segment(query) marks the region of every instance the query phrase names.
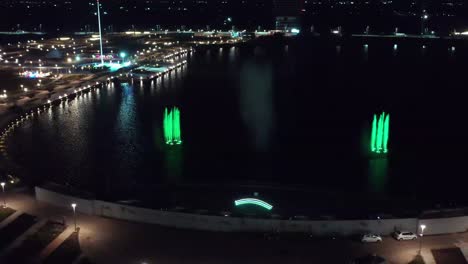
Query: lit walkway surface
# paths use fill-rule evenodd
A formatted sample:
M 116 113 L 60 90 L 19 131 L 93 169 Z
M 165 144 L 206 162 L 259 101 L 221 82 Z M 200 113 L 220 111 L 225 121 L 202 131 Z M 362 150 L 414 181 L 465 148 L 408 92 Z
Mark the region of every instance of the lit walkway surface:
M 22 214 L 36 216 L 37 223 L 46 220 L 65 221 L 67 226 L 58 232 L 54 240 L 40 251 L 45 263 L 57 263 L 57 259 L 66 258 L 64 250 L 79 242 L 78 251 L 73 254 L 74 261 L 68 262 L 63 259 L 62 263 L 90 263 L 111 263 L 160 264 L 169 263 L 239 263 L 348 263 L 353 258 L 376 254 L 386 258 L 388 262 L 394 264 L 421 263 L 416 261 L 421 241 L 411 241 L 399 242 L 385 236 L 383 243 L 363 244 L 348 238 L 319 238 L 302 235 L 275 235 L 203 232 L 165 228 L 154 225 L 142 224 L 77 214 L 77 223 L 80 230 L 78 240 L 74 234 L 73 211 L 38 202 L 28 193 L 8 193 L 7 198 L 7 205 L 17 211 L 5 219 L 12 222 L 8 225 L 0 225 L 0 236 L 6 227 L 15 222 L 14 218 Z M 466 263 L 468 248 L 468 233 L 438 236 L 424 236 L 422 243 L 422 255 L 425 263 L 450 264 Z M 31 229 L 26 232 L 33 233 L 33 228 L 42 229 L 38 224 L 30 223 Z M 21 250 L 21 238 L 11 243 Z M 9 252 L 16 249 L 9 245 Z M 2 256 L 8 256 L 8 252 L 3 252 Z

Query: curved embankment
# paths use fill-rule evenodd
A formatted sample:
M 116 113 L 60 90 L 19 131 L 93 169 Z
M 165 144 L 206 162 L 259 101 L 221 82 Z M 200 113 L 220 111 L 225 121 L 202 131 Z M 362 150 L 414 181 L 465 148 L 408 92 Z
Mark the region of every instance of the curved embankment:
M 468 229 L 468 216 L 445 218 L 430 219 L 408 218 L 399 219 L 351 220 L 289 220 L 267 219 L 247 218 L 224 216 L 214 216 L 155 210 L 96 200 L 79 198 L 36 187 L 36 196 L 37 200 L 69 208 L 71 203 L 77 203 L 77 211 L 88 214 L 145 223 L 151 223 L 171 227 L 212 231 L 235 232 L 270 232 L 274 231 L 283 232 L 302 232 L 321 236 L 332 235 L 347 235 L 370 232 L 387 235 L 397 229 L 418 232 L 419 225 L 426 224 L 425 235 L 463 232 Z M 0 133 L 0 138 L 2 145 L 10 133 L 33 116 L 43 113 L 49 108 L 86 93 L 105 87 L 104 85 L 109 83 L 118 76 L 113 76 L 101 82 L 74 90 L 72 93 L 53 98 L 11 120 Z M 174 68 L 149 77 L 149 79 L 162 77 Z
M 68 88 L 64 94 L 53 94 L 49 99 L 44 98 L 28 106 L 27 109 L 22 112 L 16 113 L 11 112 L 4 115 L 4 119 L 0 123 L 0 152 L 1 156 L 0 160 L 0 164 L 3 168 L 4 172 L 17 172 L 21 170 L 21 168 L 8 158 L 7 148 L 6 145 L 8 136 L 12 134 L 14 130 L 35 116 L 45 113 L 52 107 L 61 105 L 61 104 L 87 93 L 95 91 L 107 87 L 104 85 L 107 85 L 123 74 L 115 74 L 106 78 L 106 79 L 78 88 Z M 164 78 L 173 71 L 187 64 L 187 60 L 185 60 L 170 67 L 164 71 L 156 73 L 145 78 L 147 80 L 154 80 L 160 78 Z M 166 56 L 166 58 L 171 58 L 180 55 L 189 54 L 194 51 L 191 49 L 184 49 Z M 140 76 L 138 79 L 142 81 L 145 79 Z
M 246 218 L 225 216 L 204 215 L 149 209 L 98 200 L 86 199 L 67 195 L 45 189 L 41 187 L 35 187 L 36 200 L 62 207 L 70 208 L 70 204 L 77 203 L 76 210 L 85 214 L 108 217 L 136 222 L 155 224 L 175 228 L 227 232 L 300 232 L 320 236 L 346 236 L 355 234 L 372 233 L 389 235 L 396 230 L 403 230 L 418 233 L 420 225 L 426 225 L 424 235 L 446 234 L 464 232 L 468 229 L 468 216 L 445 218 L 424 219 L 414 218 L 390 219 L 362 220 L 289 220 Z
M 3 157 L 4 166 L 8 167 L 9 162 L 5 162 L 7 157 L 6 148 L 6 141 L 9 135 L 24 122 L 27 121 L 36 115 L 39 115 L 46 112 L 50 108 L 61 104 L 69 100 L 71 100 L 84 94 L 95 91 L 104 87 L 115 79 L 123 75 L 121 74 L 118 76 L 116 75 L 108 77 L 103 81 L 98 81 L 93 84 L 74 89 L 70 88 L 68 93 L 65 93 L 61 95 L 55 94 L 49 99 L 43 101 L 30 107 L 22 113 L 11 113 L 5 116 L 6 121 L 0 122 L 0 153 Z M 160 78 L 164 78 L 173 71 L 187 64 L 186 60 L 176 64 L 163 71 L 147 77 L 146 80 L 152 80 Z M 191 53 L 193 50 L 183 50 L 173 54 L 170 54 L 168 58 L 181 54 Z M 143 77 L 140 77 L 139 80 L 143 80 Z

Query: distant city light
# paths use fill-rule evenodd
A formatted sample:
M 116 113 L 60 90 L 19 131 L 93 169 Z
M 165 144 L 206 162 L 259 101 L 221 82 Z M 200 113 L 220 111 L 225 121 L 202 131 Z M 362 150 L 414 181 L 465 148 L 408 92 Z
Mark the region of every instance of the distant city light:
M 51 74 L 50 72 L 46 72 L 32 71 L 25 71 L 19 74 L 24 77 L 33 79 L 38 78 L 44 78 L 50 76 Z
M 127 67 L 131 65 L 131 63 L 132 62 L 128 61 L 124 63 L 114 63 L 110 62 L 108 63 L 106 62 L 102 64 L 95 64 L 94 63 L 93 68 L 99 68 L 104 67 L 109 68 L 109 69 L 110 72 L 114 72 L 122 68 Z
M 126 31 L 125 34 L 130 35 L 135 35 L 144 34 L 142 32 L 134 31 Z
M 295 34 L 299 34 L 300 32 L 300 30 L 296 28 L 292 28 L 294 29 L 291 29 L 291 33 Z
M 115 59 L 114 55 L 110 54 L 108 55 L 104 55 L 102 56 L 99 54 L 95 55 L 93 55 L 93 58 L 100 59 L 102 58 L 104 60 L 111 60 Z

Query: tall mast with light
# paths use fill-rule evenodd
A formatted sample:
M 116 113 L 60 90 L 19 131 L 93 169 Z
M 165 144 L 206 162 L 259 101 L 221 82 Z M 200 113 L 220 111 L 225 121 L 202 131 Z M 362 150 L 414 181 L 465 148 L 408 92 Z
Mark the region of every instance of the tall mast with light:
M 101 23 L 100 14 L 100 5 L 99 0 L 97 0 L 97 11 L 98 21 L 99 33 L 100 47 L 100 51 L 101 65 L 104 65 L 103 46 L 102 39 Z

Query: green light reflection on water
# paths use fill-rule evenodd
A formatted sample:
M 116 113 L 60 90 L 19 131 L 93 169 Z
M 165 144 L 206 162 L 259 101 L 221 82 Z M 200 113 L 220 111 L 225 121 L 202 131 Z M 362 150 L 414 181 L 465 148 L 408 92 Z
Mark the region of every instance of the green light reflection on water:
M 368 181 L 370 186 L 369 187 L 371 192 L 378 193 L 384 193 L 385 191 L 388 178 L 388 159 L 385 157 L 381 157 L 377 158 L 369 159 L 368 173 L 368 177 L 369 177 Z

